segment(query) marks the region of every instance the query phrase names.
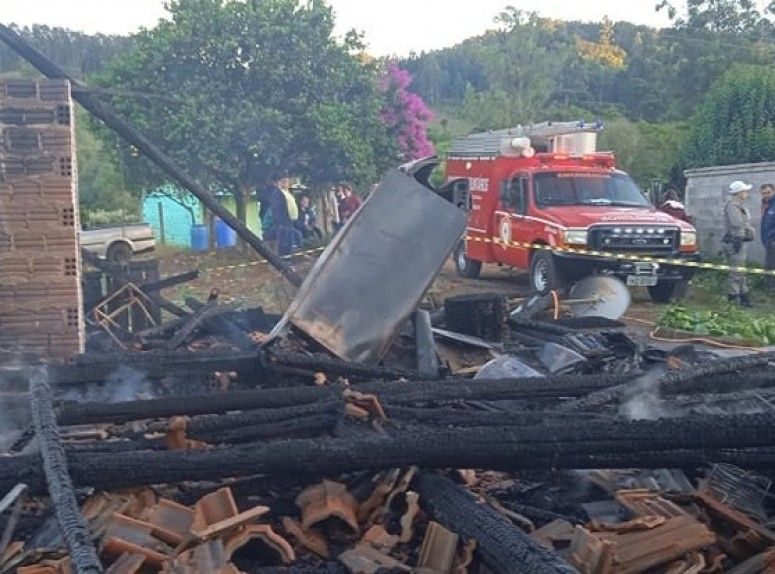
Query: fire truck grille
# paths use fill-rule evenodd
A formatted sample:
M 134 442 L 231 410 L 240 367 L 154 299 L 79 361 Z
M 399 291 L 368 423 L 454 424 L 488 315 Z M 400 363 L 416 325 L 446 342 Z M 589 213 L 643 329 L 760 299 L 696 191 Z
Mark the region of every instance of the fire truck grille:
M 679 250 L 680 232 L 677 228 L 653 226 L 605 226 L 592 228 L 589 234 L 589 244 L 591 248 L 595 249 L 619 252 L 634 252 L 654 254 L 670 253 Z

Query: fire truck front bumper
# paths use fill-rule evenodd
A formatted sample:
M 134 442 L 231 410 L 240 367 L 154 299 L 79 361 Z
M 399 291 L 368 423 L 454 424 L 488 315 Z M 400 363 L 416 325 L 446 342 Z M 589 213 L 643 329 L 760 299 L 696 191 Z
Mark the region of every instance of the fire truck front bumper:
M 659 281 L 682 281 L 689 280 L 694 276 L 696 268 L 691 266 L 662 264 L 648 261 L 652 258 L 659 259 L 671 259 L 689 263 L 699 262 L 701 259 L 699 253 L 676 253 L 661 255 L 644 255 L 644 261 L 639 261 L 604 259 L 598 257 L 554 252 L 559 272 L 566 278 L 575 280 L 593 274 L 613 275 L 622 278 L 633 276 L 656 276 Z

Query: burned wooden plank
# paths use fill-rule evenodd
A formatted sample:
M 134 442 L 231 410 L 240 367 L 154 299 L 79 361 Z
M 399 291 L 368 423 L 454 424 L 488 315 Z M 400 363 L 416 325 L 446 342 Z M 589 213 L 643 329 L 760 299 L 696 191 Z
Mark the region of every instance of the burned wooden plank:
M 60 440 L 53 405 L 51 389 L 46 377 L 45 371 L 39 370 L 30 379 L 31 406 L 33 422 L 40 445 L 43 471 L 45 475 L 49 493 L 52 499 L 61 533 L 76 571 L 83 574 L 102 573 L 103 569 L 92 541 L 88 526 L 81 513 L 69 472 L 64 448 Z
M 465 540 L 473 539 L 477 541 L 477 550 L 487 567 L 495 574 L 509 574 L 515 571 L 516 564 L 521 573 L 573 573 L 577 571 L 553 552 L 545 548 L 506 519 L 492 508 L 477 501 L 473 495 L 447 478 L 427 473 L 420 473 L 415 486 L 420 495 L 420 502 L 429 514 L 435 519 Z
M 236 310 L 238 304 L 223 305 L 219 305 L 217 300 L 213 300 L 197 310 L 190 316 L 169 341 L 165 348 L 171 351 L 176 349 L 187 341 L 189 337 L 207 321 L 217 314 L 220 314 Z
M 119 403 L 85 403 L 65 405 L 60 412 L 60 424 L 89 424 L 101 422 L 119 423 L 148 418 L 159 418 L 181 415 L 215 414 L 229 411 L 296 406 L 341 398 L 342 388 L 338 386 L 321 387 L 297 387 L 240 391 L 213 394 L 167 397 L 150 400 Z M 469 400 L 503 400 L 553 397 L 582 396 L 592 391 L 629 380 L 630 376 L 612 375 L 598 375 L 581 378 L 573 376 L 515 379 L 485 380 L 453 379 L 434 381 L 398 382 L 394 381 L 357 384 L 358 391 L 378 395 L 389 402 L 397 404 Z M 209 365 L 216 363 L 217 359 L 210 359 Z M 253 356 L 252 361 L 259 361 L 258 356 Z
M 371 366 L 330 357 L 323 355 L 309 355 L 298 353 L 270 351 L 270 360 L 278 366 L 302 369 L 315 372 L 323 372 L 329 375 L 341 376 L 351 379 L 362 379 L 366 378 L 379 379 L 398 379 L 417 380 L 422 378 L 418 372 L 382 366 Z
M 418 465 L 427 468 L 484 468 L 496 470 L 513 470 L 529 468 L 600 468 L 642 467 L 661 468 L 671 465 L 685 468 L 715 460 L 752 468 L 772 464 L 775 457 L 775 414 L 722 416 L 706 415 L 656 421 L 624 421 L 594 425 L 582 423 L 553 426 L 440 429 L 418 428 L 394 431 L 383 423 L 386 433 L 372 432 L 362 426 L 352 426 L 346 437 L 281 440 L 199 451 L 126 452 L 120 456 L 98 453 L 74 453 L 68 458 L 73 479 L 78 485 L 112 489 L 140 485 L 217 479 L 263 474 L 269 476 L 334 475 L 362 470 L 374 470 Z M 45 483 L 36 457 L 0 457 L 0 487 L 11 488 L 21 477 L 33 490 Z M 683 460 L 671 455 L 680 452 Z
M 258 350 L 258 344 L 250 338 L 244 330 L 240 328 L 232 321 L 227 317 L 221 314 L 217 314 L 206 320 L 213 330 L 231 342 L 235 344 L 243 351 Z M 195 312 L 203 308 L 206 304 L 199 301 L 192 297 L 186 297 L 185 304 Z

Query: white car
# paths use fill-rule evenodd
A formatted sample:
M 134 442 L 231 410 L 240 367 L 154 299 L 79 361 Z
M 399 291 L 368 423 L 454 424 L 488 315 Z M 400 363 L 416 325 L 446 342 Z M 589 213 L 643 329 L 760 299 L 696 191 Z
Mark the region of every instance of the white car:
M 128 225 L 103 227 L 82 230 L 80 234 L 80 243 L 81 247 L 94 254 L 111 262 L 122 263 L 130 261 L 134 255 L 155 250 L 155 240 L 151 226 L 145 223 Z

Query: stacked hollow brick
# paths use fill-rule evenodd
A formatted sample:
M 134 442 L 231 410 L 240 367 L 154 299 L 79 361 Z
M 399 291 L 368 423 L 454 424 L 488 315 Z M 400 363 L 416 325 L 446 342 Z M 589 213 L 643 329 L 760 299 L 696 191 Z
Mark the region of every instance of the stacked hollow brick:
M 84 335 L 81 295 L 81 273 L 78 238 L 79 224 L 72 107 L 69 82 L 57 80 L 4 79 L 0 84 L 0 363 L 27 357 L 66 358 L 83 351 Z

